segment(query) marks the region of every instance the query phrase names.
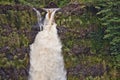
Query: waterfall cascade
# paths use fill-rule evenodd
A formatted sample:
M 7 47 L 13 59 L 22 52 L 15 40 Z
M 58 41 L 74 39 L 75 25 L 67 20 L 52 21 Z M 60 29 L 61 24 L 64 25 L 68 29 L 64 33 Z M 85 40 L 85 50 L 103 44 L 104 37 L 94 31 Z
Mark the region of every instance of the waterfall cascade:
M 44 21 L 41 21 L 41 16 L 39 12 L 39 11 L 34 8 L 34 9 L 37 13 L 38 21 L 40 29 L 41 29 L 42 26 L 43 28 L 43 30 L 37 33 L 36 37 L 33 44 L 30 45 L 30 65 L 29 76 L 29 80 L 66 80 L 66 70 L 64 68 L 64 63 L 62 53 L 61 55 L 62 49 L 61 51 L 62 46 L 61 42 L 58 36 L 56 26 L 57 25 L 54 20 L 54 15 L 55 13 L 58 9 L 59 8 L 44 9 L 47 13 L 46 13 Z M 42 22 L 44 23 L 41 23 Z

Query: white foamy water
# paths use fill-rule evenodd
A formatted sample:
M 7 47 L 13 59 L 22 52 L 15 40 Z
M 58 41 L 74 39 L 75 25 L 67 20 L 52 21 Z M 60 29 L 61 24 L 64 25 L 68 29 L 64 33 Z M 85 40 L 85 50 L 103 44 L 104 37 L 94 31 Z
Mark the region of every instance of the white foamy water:
M 61 42 L 58 36 L 56 26 L 57 25 L 54 21 L 54 16 L 55 12 L 59 9 L 57 8 L 53 9 L 44 9 L 48 12 L 47 13 L 45 17 L 44 24 L 42 24 L 43 28 L 43 30 L 39 32 L 38 33 L 35 38 L 34 43 L 30 45 L 30 65 L 29 76 L 29 80 L 66 80 L 66 70 L 64 68 L 64 64 L 63 57 L 61 53 L 62 52 L 61 48 L 62 48 Z M 38 18 L 38 22 L 41 29 L 41 23 L 39 23 L 40 21 L 41 16 L 39 12 L 40 11 L 37 11 L 34 7 L 34 9 L 37 13 Z

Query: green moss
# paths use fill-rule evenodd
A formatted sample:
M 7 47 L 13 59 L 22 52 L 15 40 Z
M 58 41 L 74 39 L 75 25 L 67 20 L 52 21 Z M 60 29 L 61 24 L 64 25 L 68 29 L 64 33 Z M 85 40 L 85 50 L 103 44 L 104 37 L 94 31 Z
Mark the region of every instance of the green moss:
M 66 68 L 74 67 L 80 63 L 79 59 L 77 59 L 79 58 L 74 55 L 69 55 L 65 56 L 65 60 L 64 58 L 66 65 L 65 63 Z
M 28 40 L 26 36 L 22 34 L 22 35 L 19 36 L 20 40 L 20 46 L 28 47 L 29 40 Z
M 17 33 L 15 32 L 10 33 L 8 36 L 1 36 L 1 40 L 0 44 L 2 44 L 0 46 L 3 47 L 4 45 L 8 45 L 10 47 L 19 47 L 20 46 L 19 37 Z
M 79 80 L 79 78 L 75 76 L 68 76 L 68 80 Z

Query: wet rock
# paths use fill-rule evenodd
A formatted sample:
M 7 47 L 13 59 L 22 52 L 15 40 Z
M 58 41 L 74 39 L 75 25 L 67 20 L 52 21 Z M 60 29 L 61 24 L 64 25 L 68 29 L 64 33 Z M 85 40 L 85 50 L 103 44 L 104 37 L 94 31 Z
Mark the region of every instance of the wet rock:
M 54 2 L 50 2 L 47 6 L 44 7 L 46 8 L 58 8 L 58 7 Z
M 32 26 L 31 30 L 36 31 L 40 31 L 40 28 L 38 22 L 36 25 Z

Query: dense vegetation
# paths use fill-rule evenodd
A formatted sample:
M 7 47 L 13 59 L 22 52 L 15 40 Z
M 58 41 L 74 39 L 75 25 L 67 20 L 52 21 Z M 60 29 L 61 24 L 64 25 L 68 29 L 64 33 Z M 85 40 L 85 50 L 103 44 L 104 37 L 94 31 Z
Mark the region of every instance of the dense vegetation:
M 119 80 L 120 78 L 120 1 L 118 0 L 50 0 L 55 3 L 60 7 L 62 7 L 64 11 L 68 11 L 68 8 L 71 12 L 72 13 L 68 14 L 57 13 L 56 17 L 56 21 L 58 25 L 58 32 L 62 41 L 63 45 L 63 52 L 65 64 L 68 74 L 68 80 Z M 37 21 L 36 14 L 31 9 L 29 10 L 18 11 L 16 10 L 4 10 L 4 8 L 0 10 L 0 80 L 27 80 L 27 78 L 29 67 L 29 46 L 34 40 L 34 38 L 38 30 L 33 28 Z M 20 5 L 22 6 L 27 5 L 33 7 L 37 7 L 37 8 L 45 6 L 51 1 L 47 0 L 0 0 L 0 6 L 7 5 Z M 79 12 L 79 7 L 80 9 L 83 12 Z M 73 14 L 72 12 L 71 10 L 73 10 Z M 78 8 L 78 11 L 74 11 L 77 10 Z

